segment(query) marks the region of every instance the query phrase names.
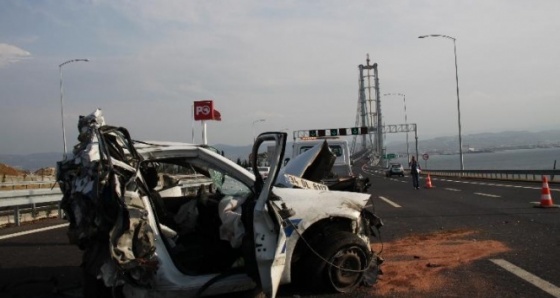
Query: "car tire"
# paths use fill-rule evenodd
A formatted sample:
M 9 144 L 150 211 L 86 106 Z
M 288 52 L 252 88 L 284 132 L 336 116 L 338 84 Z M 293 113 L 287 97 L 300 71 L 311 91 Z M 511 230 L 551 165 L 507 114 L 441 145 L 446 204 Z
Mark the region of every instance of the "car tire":
M 328 236 L 316 245 L 315 250 L 318 255 L 312 253 L 305 267 L 306 273 L 306 278 L 310 279 L 312 287 L 316 289 L 327 289 L 341 293 L 348 293 L 362 283 L 365 271 L 368 267 L 371 259 L 371 253 L 364 241 L 355 234 L 348 232 L 336 232 Z

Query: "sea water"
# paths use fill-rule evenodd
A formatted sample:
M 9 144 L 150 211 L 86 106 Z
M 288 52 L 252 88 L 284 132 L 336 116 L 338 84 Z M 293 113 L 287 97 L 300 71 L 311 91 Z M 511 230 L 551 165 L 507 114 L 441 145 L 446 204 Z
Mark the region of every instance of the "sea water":
M 464 170 L 553 170 L 556 160 L 558 163 L 555 168 L 560 169 L 560 148 L 539 148 L 537 149 L 523 149 L 509 150 L 479 153 L 463 153 Z M 444 155 L 429 155 L 428 160 L 423 160 L 421 151 L 419 153 L 419 159 L 421 167 L 425 169 L 440 170 L 456 170 L 460 169 L 460 154 Z M 408 165 L 406 156 L 390 160 L 390 162 L 402 163 L 405 169 Z M 415 154 L 411 150 L 410 155 Z

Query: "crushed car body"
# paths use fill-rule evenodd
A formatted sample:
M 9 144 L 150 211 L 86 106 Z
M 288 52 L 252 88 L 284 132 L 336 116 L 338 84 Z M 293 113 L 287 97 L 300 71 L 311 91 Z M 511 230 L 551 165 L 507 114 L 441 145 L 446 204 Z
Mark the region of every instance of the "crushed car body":
M 86 275 L 99 282 L 92 286 L 110 289 L 109 293 L 119 292 L 128 297 L 195 297 L 258 289 L 269 297 L 275 297 L 279 285 L 295 282 L 341 292 L 349 292 L 359 285 L 372 285 L 376 279 L 382 259 L 372 248 L 371 242 L 378 234 L 383 222 L 374 214 L 373 205 L 368 194 L 346 192 L 296 185 L 288 178 L 295 173 L 279 172 L 288 136 L 280 132 L 263 133 L 257 138 L 253 148 L 253 157 L 264 144 L 274 144 L 275 152 L 267 180 L 261 176 L 256 165 L 252 173 L 224 157 L 208 146 L 169 142 L 133 141 L 125 128 L 106 125 L 101 110 L 79 119 L 79 142 L 74 148 L 72 157 L 57 163 L 57 179 L 63 194 L 61 205 L 70 223 L 68 233 L 70 241 L 84 251 L 82 267 Z
M 336 190 L 366 193 L 371 184 L 369 178 L 352 174 L 347 142 L 339 140 L 316 139 L 312 141 L 302 141 L 294 144 L 294 156 L 285 166 L 282 170 L 314 182 L 318 182 L 327 185 L 330 190 Z M 333 148 L 337 151 L 339 156 L 333 152 Z

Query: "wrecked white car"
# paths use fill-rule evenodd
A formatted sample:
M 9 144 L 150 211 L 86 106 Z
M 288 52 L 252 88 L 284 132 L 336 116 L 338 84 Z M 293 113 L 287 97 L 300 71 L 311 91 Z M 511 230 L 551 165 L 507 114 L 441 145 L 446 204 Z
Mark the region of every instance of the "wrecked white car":
M 68 238 L 84 251 L 82 265 L 86 279 L 84 291 L 102 296 L 149 297 L 196 297 L 256 289 L 270 297 L 275 297 L 279 284 L 295 282 L 341 292 L 349 292 L 359 285 L 372 285 L 376 280 L 382 260 L 372 248 L 370 241 L 377 235 L 382 222 L 373 212 L 369 194 L 331 191 L 317 184 L 311 189 L 301 189 L 314 183 L 285 172 L 279 177 L 280 164 L 283 158 L 287 134 L 278 132 L 263 133 L 256 139 L 252 156 L 257 156 L 260 149 L 272 145 L 276 148 L 268 179 L 264 180 L 256 167 L 250 172 L 204 145 L 132 141 L 126 129 L 106 125 L 99 110 L 79 121 L 79 143 L 74 148 L 72 158 L 58 162 L 57 180 L 64 195 L 61 204 L 69 221 Z
M 284 161 L 288 165 L 295 163 L 299 164 L 300 168 L 295 170 L 301 172 L 302 166 L 305 167 L 305 164 L 311 162 L 308 157 L 311 150 L 313 155 L 318 155 L 324 162 L 320 165 L 328 170 L 312 177 L 306 179 L 325 184 L 332 190 L 348 191 L 366 193 L 371 184 L 369 178 L 361 175 L 362 174 L 355 175 L 352 170 L 352 163 L 348 143 L 346 140 L 333 137 L 312 137 L 300 138 L 296 141 L 296 132 L 294 132 L 294 139 L 291 162 L 289 158 Z

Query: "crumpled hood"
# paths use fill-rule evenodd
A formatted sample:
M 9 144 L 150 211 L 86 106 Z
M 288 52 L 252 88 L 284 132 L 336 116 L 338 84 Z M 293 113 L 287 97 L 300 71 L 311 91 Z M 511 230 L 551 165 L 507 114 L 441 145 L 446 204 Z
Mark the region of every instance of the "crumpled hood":
M 284 203 L 296 213 L 290 220 L 304 219 L 302 228 L 307 228 L 310 224 L 319 220 L 326 214 L 332 217 L 340 217 L 349 218 L 354 220 L 358 219 L 362 210 L 367 204 L 371 203 L 371 194 L 342 191 L 324 191 L 308 189 L 282 188 L 276 187 L 273 190 L 274 194 L 282 198 L 282 201 L 274 201 L 278 206 L 280 202 Z
M 293 187 L 292 183 L 286 178 L 285 174 L 287 174 L 306 179 L 315 182 L 319 182 L 329 175 L 336 160 L 336 156 L 330 150 L 327 142 L 325 140 L 324 142 L 316 145 L 310 149 L 289 161 L 288 164 L 281 169 L 276 180 L 276 184 L 281 184 L 288 187 Z

